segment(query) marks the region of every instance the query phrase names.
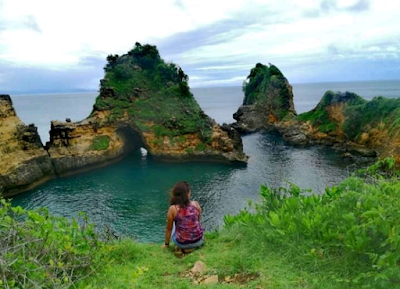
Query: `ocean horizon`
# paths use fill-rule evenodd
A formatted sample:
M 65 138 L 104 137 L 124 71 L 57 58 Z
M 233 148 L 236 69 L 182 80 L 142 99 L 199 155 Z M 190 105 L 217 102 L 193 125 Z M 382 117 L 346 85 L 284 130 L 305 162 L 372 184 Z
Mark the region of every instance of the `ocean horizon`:
M 90 113 L 98 93 L 96 90 L 91 92 L 81 92 L 39 93 L 19 94 L 11 95 L 14 105 L 18 115 L 22 120 L 26 124 L 34 123 L 37 127 L 43 143 L 49 140 L 50 121 L 55 120 L 64 121 L 68 118 L 75 122 L 85 119 Z M 330 82 L 298 83 L 293 83 L 294 102 L 297 113 L 302 113 L 310 110 L 315 107 L 326 91 L 330 90 L 337 91 L 348 91 L 356 93 L 368 100 L 376 96 L 382 96 L 390 98 L 400 97 L 400 80 L 384 80 L 382 81 L 364 81 Z M 242 103 L 244 97 L 241 86 L 217 86 L 213 87 L 196 87 L 191 89 L 194 96 L 204 111 L 219 123 L 230 123 L 234 122 L 233 115 Z

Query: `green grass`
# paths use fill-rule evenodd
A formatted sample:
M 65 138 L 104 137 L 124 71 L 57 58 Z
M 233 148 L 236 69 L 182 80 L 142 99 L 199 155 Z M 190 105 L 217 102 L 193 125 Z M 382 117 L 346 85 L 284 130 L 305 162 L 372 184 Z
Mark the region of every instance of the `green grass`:
M 317 126 L 319 131 L 323 132 L 324 133 L 328 133 L 333 131 L 337 128 L 337 124 L 330 120 L 329 114 L 327 110 L 325 108 L 321 108 L 317 107 L 316 109 L 302 114 L 298 115 L 298 119 L 302 121 L 310 121 L 313 126 Z
M 92 143 L 90 147 L 91 150 L 101 151 L 103 150 L 107 150 L 109 146 L 110 140 L 109 136 L 103 135 L 99 136 L 94 137 Z
M 276 247 L 271 247 L 266 244 L 257 244 L 258 237 L 255 228 L 243 227 L 237 227 L 228 229 L 224 229 L 218 232 L 207 234 L 204 247 L 180 259 L 174 256 L 172 249 L 162 249 L 160 244 L 147 244 L 137 243 L 127 240 L 117 243 L 109 257 L 115 261 L 108 265 L 104 269 L 80 284 L 79 288 L 193 288 L 192 280 L 181 275 L 191 269 L 196 261 L 203 261 L 207 266 L 209 275 L 217 275 L 221 281 L 228 276 L 232 277 L 236 274 L 244 274 L 257 273 L 260 277 L 245 284 L 217 284 L 212 286 L 206 285 L 196 285 L 196 288 L 244 288 L 280 288 L 284 289 L 295 288 L 350 288 L 345 285 L 331 280 L 330 275 L 323 269 L 318 269 L 317 264 L 306 269 L 301 262 L 294 262 L 290 255 Z

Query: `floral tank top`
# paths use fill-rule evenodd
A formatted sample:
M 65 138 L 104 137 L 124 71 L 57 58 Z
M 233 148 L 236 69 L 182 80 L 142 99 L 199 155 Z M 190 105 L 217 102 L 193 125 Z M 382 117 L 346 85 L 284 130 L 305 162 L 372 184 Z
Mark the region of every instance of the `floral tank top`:
M 175 222 L 175 235 L 178 242 L 183 244 L 194 243 L 200 240 L 203 236 L 203 229 L 199 221 L 199 212 L 197 208 L 190 203 L 187 207 L 180 207 L 178 210 L 174 220 Z

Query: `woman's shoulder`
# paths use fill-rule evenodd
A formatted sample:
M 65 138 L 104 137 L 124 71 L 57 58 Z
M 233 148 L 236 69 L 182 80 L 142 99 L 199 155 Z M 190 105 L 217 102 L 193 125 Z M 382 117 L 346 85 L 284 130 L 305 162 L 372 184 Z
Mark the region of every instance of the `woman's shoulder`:
M 195 207 L 199 209 L 200 209 L 200 206 L 198 202 L 193 200 L 189 202 L 191 203 L 190 204 Z
M 169 210 L 167 211 L 172 212 L 177 212 L 177 211 L 179 208 L 179 206 L 175 205 L 170 205 Z

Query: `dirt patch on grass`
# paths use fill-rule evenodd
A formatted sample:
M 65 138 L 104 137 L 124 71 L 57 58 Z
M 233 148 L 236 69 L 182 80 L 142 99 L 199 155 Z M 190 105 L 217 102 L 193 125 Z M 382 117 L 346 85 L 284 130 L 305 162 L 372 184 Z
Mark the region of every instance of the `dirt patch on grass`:
M 216 269 L 208 269 L 204 263 L 198 260 L 191 269 L 187 271 L 179 273 L 178 276 L 182 278 L 191 278 L 193 285 L 202 284 L 215 284 L 219 283 L 224 284 L 233 284 L 244 285 L 251 281 L 255 280 L 260 277 L 260 273 L 238 273 L 232 276 L 218 276 Z

